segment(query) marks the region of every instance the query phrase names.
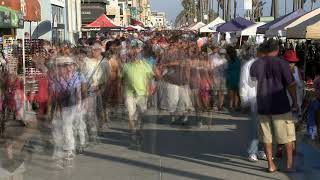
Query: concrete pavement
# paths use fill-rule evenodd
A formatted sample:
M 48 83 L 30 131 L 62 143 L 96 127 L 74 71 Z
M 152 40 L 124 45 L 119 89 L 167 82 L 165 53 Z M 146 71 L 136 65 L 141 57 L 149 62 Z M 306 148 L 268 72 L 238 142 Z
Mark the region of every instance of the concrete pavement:
M 191 179 L 210 180 L 220 180 L 225 179 L 246 180 L 250 179 L 293 180 L 313 180 L 320 179 L 320 152 L 304 142 L 298 143 L 297 165 L 299 168 L 299 172 L 289 175 L 278 172 L 271 174 L 264 172 L 267 165 L 265 161 L 261 161 L 257 163 L 248 162 L 246 158 L 246 149 L 248 141 L 249 121 L 245 116 L 238 114 L 200 114 L 204 117 L 191 117 L 191 128 L 185 128 L 169 125 L 169 116 L 165 113 L 160 113 L 160 115 L 155 115 L 151 112 L 145 119 L 146 123 L 143 134 L 144 136 L 144 142 L 139 151 L 128 148 L 129 143 L 127 131 L 127 123 L 126 118 L 123 114 L 111 123 L 111 128 L 100 134 L 101 144 L 87 149 L 84 155 L 76 157 L 73 167 L 62 170 L 55 170 L 50 160 L 50 154 L 46 153 L 38 153 L 34 150 L 24 164 L 25 171 L 24 176 L 24 180 L 143 180 L 187 180 Z M 199 120 L 203 120 L 204 125 L 200 128 L 196 125 Z M 37 145 L 31 145 L 35 150 Z M 213 124 L 209 127 L 210 122 Z M 36 137 L 34 141 L 38 141 Z

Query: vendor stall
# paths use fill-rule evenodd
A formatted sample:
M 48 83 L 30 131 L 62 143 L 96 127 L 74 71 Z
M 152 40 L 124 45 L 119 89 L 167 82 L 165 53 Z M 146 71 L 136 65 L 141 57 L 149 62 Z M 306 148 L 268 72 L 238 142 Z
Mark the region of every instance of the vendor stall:
M 145 27 L 144 23 L 140 21 L 135 19 L 131 19 L 131 25 L 135 26 L 139 26 L 144 28 Z
M 315 22 L 314 19 L 318 19 L 318 17 L 316 17 L 320 15 L 320 8 L 318 8 L 301 16 L 296 18 L 293 20 L 289 22 L 284 24 L 277 28 L 275 28 L 266 32 L 266 36 L 271 37 L 277 36 L 286 37 L 287 29 L 290 28 L 291 28 L 300 24 L 307 21 Z
M 254 44 L 254 43 L 259 44 L 263 42 L 264 37 L 265 36 L 261 34 L 257 34 L 257 28 L 265 24 L 267 24 L 263 22 L 258 22 L 260 23 L 254 24 L 244 29 L 243 30 L 236 33 L 237 36 L 240 36 L 240 44 L 241 46 L 242 42 L 244 36 L 246 40 L 247 38 L 247 42 L 250 42 Z
M 122 28 L 119 26 L 118 26 L 110 19 L 104 14 L 101 15 L 101 16 L 91 23 L 83 27 L 82 30 L 84 32 L 92 32 L 96 33 L 102 31 L 100 32 L 113 31 L 120 31 Z
M 296 26 L 287 29 L 287 38 L 292 39 L 320 39 L 320 15 L 318 15 Z
M 189 29 L 192 31 L 199 31 L 201 27 L 205 27 L 203 26 L 207 25 L 202 22 L 199 22 L 197 23 Z
M 257 28 L 266 24 L 267 23 L 262 22 L 258 22 L 260 23 L 254 24 L 246 28 L 241 31 L 237 32 L 237 35 L 240 36 L 256 36 L 257 34 Z
M 300 17 L 306 13 L 304 10 L 300 9 L 298 10 L 293 12 L 278 18 L 273 21 L 261 26 L 257 28 L 257 34 L 267 34 L 265 33 L 269 30 L 275 29 L 291 22 Z
M 218 26 L 224 23 L 225 23 L 225 21 L 219 17 L 217 17 L 217 18 L 208 24 L 200 28 L 200 33 L 212 33 L 217 32 L 216 29 Z
M 129 31 L 145 31 L 146 29 L 138 25 L 135 26 L 131 25 L 127 27 L 126 30 Z
M 254 25 L 255 23 L 246 19 L 241 17 L 237 17 L 237 18 L 231 20 L 223 24 L 218 27 L 217 26 L 217 31 L 220 32 L 236 32 L 241 31 L 249 27 L 250 26 Z

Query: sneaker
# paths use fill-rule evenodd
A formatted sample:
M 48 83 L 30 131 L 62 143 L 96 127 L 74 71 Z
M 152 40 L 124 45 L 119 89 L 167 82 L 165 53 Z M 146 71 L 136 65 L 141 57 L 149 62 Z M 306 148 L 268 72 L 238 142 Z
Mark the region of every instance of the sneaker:
M 172 116 L 171 119 L 170 125 L 171 124 L 172 125 L 176 125 L 177 123 L 176 118 Z
M 188 125 L 189 123 L 189 121 L 188 116 L 184 116 L 182 120 L 182 125 Z
M 64 167 L 71 168 L 73 167 L 73 158 L 64 158 L 64 162 L 63 163 Z
M 64 164 L 63 160 L 56 160 L 54 164 L 54 168 L 57 170 L 63 170 L 64 168 Z
M 258 154 L 258 159 L 267 161 L 267 157 L 264 151 L 259 151 Z
M 77 154 L 82 155 L 84 154 L 84 146 L 81 146 L 77 148 Z
M 91 137 L 90 138 L 90 145 L 94 146 L 99 145 L 100 141 L 99 143 L 99 140 L 97 136 L 93 136 Z
M 72 151 L 69 151 L 68 153 L 67 151 L 63 160 L 63 163 L 64 167 L 70 167 L 68 168 L 73 167 L 73 160 L 75 157 L 75 156 Z
M 258 159 L 256 154 L 250 154 L 248 158 L 249 161 L 252 162 L 258 162 Z

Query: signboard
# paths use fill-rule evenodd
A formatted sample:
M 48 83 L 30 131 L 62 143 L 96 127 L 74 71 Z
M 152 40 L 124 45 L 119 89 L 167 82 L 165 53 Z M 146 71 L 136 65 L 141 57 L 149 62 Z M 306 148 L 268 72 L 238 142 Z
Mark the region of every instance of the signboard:
M 62 7 L 65 7 L 65 0 L 51 0 L 51 4 L 54 5 Z
M 252 10 L 252 0 L 244 0 L 244 9 L 247 10 Z
M 18 25 L 17 23 L 18 28 L 23 29 L 24 27 L 24 17 L 23 13 L 17 13 L 18 19 Z
M 138 9 L 135 7 L 131 7 L 130 12 L 132 18 L 135 19 L 137 18 L 138 14 Z
M 6 8 L 0 7 L 0 28 L 19 28 L 23 27 L 23 14 L 20 12 L 14 11 L 10 9 Z
M 99 17 L 106 12 L 105 5 L 103 5 L 99 3 L 89 3 L 91 4 L 86 3 L 81 5 L 81 15 L 82 23 L 86 24 L 89 23 L 93 22 L 95 20 Z
M 0 5 L 6 7 L 10 8 L 14 10 L 19 11 L 21 10 L 21 5 L 20 0 L 0 0 Z
M 259 21 L 262 22 L 270 22 L 274 20 L 274 17 L 270 16 L 263 16 L 259 18 Z
M 11 18 L 11 12 L 9 11 L 0 11 L 0 27 L 8 28 L 12 27 Z
M 38 0 L 25 0 L 25 3 L 23 7 L 24 17 L 26 21 L 32 21 L 36 22 L 41 21 L 41 6 Z

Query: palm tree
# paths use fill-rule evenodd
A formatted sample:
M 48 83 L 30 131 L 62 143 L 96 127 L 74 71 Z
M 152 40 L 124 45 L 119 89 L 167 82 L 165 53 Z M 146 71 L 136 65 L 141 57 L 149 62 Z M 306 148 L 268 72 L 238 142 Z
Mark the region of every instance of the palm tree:
M 230 20 L 231 18 L 231 0 L 228 0 L 227 7 L 227 20 Z
M 285 0 L 285 15 L 287 12 L 287 0 Z
M 259 0 L 253 0 L 253 5 L 252 3 L 253 7 L 252 18 L 253 20 L 257 20 L 262 16 L 263 8 L 263 7 L 266 3 L 265 1 Z
M 299 9 L 303 9 L 304 8 L 304 4 L 307 2 L 304 0 L 293 0 L 293 10 L 295 11 Z M 316 1 L 312 0 L 310 1 L 314 2 Z
M 182 0 L 181 5 L 182 3 L 183 9 L 176 18 L 176 25 L 181 25 L 187 23 L 191 24 L 192 21 L 193 23 L 193 19 L 196 18 L 196 10 L 195 1 L 193 0 Z
M 315 3 L 319 0 L 311 0 L 311 11 L 312 11 L 314 7 L 314 3 Z
M 220 7 L 222 7 L 223 0 L 217 0 L 217 13 L 220 17 Z
M 226 8 L 227 0 L 223 0 L 222 8 L 223 12 L 223 19 L 226 20 L 227 14 Z
M 279 17 L 279 1 L 277 0 L 272 0 L 271 9 L 271 16 L 273 16 L 275 18 Z
M 233 14 L 234 18 L 236 18 L 237 14 L 237 0 L 234 0 L 234 16 Z

